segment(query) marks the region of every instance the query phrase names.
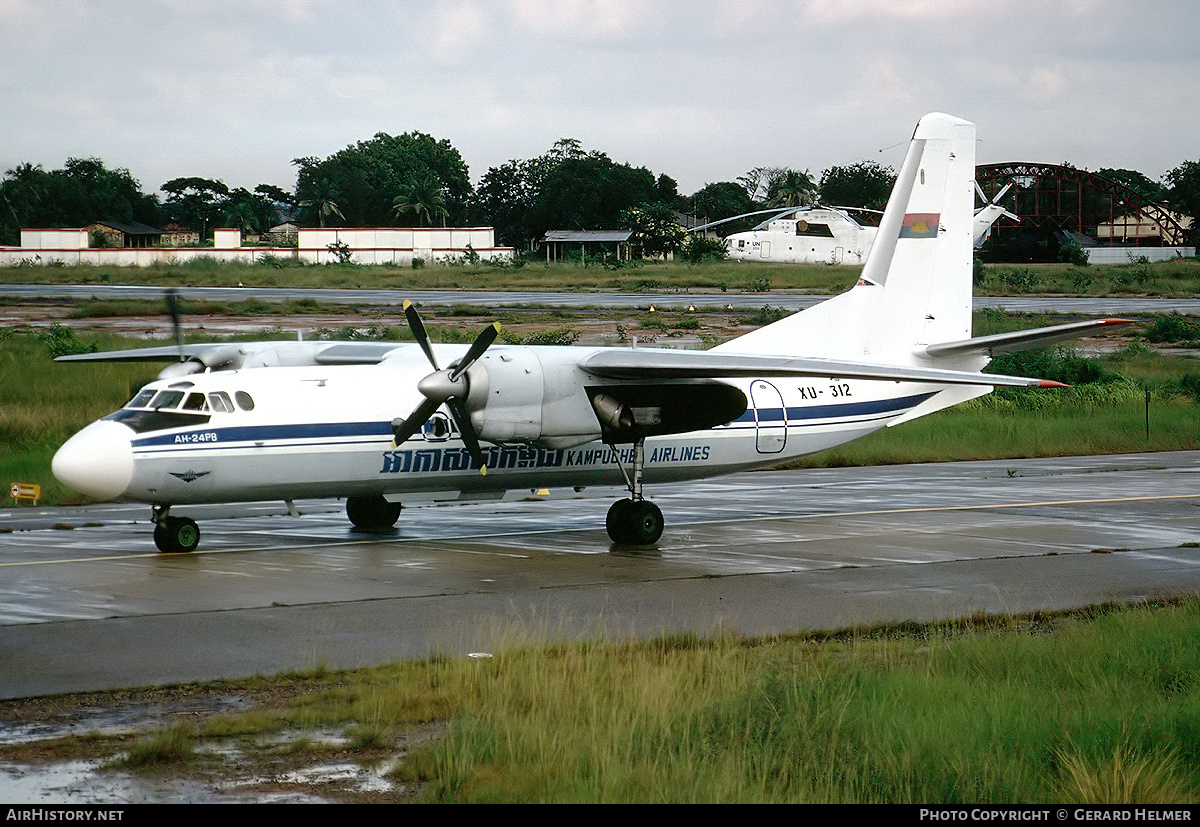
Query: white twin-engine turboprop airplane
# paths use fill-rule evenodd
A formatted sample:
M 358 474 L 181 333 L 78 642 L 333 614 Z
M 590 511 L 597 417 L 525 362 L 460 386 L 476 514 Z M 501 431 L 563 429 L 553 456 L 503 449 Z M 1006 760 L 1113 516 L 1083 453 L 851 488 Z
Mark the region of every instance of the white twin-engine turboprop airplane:
M 624 484 L 631 495 L 611 506 L 605 525 L 614 544 L 653 544 L 665 526 L 660 510 L 643 496 L 644 483 L 690 480 L 772 465 L 843 443 L 989 392 L 992 386 L 1048 387 L 1058 383 L 979 373 L 992 354 L 1067 339 L 1117 320 L 1086 322 L 971 339 L 975 126 L 945 114 L 931 114 L 920 120 L 857 287 L 836 297 L 705 352 L 636 348 L 535 347 L 494 344 L 499 325 L 488 326 L 471 347 L 431 344 L 414 306 L 404 305 L 417 344 L 303 342 L 193 345 L 72 356 L 66 360 L 178 359 L 125 406 L 72 437 L 54 456 L 53 472 L 64 484 L 96 498 L 150 503 L 156 544 L 164 552 L 192 551 L 200 539 L 195 521 L 168 513 L 187 504 L 342 496 L 354 526 L 377 531 L 394 525 L 406 494 L 478 495 L 511 489 Z

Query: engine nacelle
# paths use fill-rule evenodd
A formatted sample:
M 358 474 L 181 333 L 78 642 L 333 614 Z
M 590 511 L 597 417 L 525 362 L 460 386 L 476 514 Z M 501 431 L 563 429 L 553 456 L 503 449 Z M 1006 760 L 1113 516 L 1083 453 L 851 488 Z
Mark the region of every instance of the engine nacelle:
M 470 388 L 466 405 L 480 440 L 497 443 L 534 443 L 553 448 L 565 448 L 586 443 L 601 437 L 600 424 L 586 395 L 579 392 L 588 377 L 578 368 L 578 355 L 569 351 L 541 350 L 525 347 L 493 347 L 468 370 Z
M 712 379 L 648 384 L 602 381 L 580 369 L 578 350 L 513 347 L 490 349 L 467 371 L 470 385 L 466 405 L 480 440 L 496 443 L 532 443 L 551 448 L 566 448 L 596 440 L 624 443 L 651 436 L 700 430 L 728 423 L 745 412 L 748 400 L 738 388 Z

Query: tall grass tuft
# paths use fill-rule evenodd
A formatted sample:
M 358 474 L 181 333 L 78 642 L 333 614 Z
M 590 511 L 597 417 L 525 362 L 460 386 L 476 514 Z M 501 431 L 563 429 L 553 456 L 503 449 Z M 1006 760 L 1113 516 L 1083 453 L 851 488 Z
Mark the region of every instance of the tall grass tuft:
M 185 727 L 175 726 L 156 731 L 147 737 L 137 740 L 122 757 L 110 762 L 109 767 L 114 768 L 143 771 L 149 771 L 190 762 L 196 757 L 191 731 Z
M 1057 754 L 1062 773 L 1062 780 L 1056 794 L 1057 800 L 1062 803 L 1083 802 L 1102 805 L 1168 805 L 1195 800 L 1195 788 L 1185 780 L 1187 772 L 1178 755 L 1172 752 L 1159 755 L 1139 755 L 1127 745 L 1118 746 L 1110 756 L 1094 758 L 1061 749 Z

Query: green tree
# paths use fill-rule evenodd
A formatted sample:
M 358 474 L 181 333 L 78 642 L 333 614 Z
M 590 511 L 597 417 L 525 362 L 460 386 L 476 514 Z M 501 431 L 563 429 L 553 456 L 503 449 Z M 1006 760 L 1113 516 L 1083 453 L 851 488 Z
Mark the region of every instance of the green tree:
M 767 205 L 771 207 L 806 206 L 810 205 L 814 202 L 817 189 L 807 170 L 802 172 L 794 169 L 784 169 L 770 180 L 767 187 Z
M 1165 174 L 1164 180 L 1168 186 L 1169 203 L 1173 209 L 1190 217 L 1189 229 L 1194 242 L 1197 235 L 1197 217 L 1200 217 L 1200 161 L 1186 161 Z
M 253 193 L 241 188 L 233 190 L 221 204 L 220 213 L 222 223 L 228 227 L 239 227 L 243 232 L 260 233 L 279 223 L 279 211 L 272 197 L 265 195 L 258 191 L 269 185 L 260 185 Z
M 345 221 L 345 217 L 338 204 L 339 194 L 336 186 L 327 178 L 319 178 L 308 183 L 305 189 L 307 196 L 298 200 L 301 222 L 311 224 L 314 216 L 318 227 L 322 228 L 326 227 L 326 220 L 334 216 Z M 298 159 L 302 162 L 310 159 Z
M 1134 170 L 1101 168 L 1097 173 L 1098 176 L 1120 184 L 1151 202 L 1160 203 L 1166 200 L 1167 194 L 1165 187 L 1142 173 Z
M 823 172 L 819 187 L 819 196 L 822 203 L 833 206 L 856 207 L 879 210 L 884 208 L 896 179 L 896 172 L 890 167 L 885 167 L 873 161 L 863 161 L 851 165 L 830 167 Z
M 6 172 L 0 184 L 0 243 L 18 244 L 20 227 L 82 227 L 100 220 L 137 221 L 156 226 L 161 222 L 161 210 L 156 197 L 142 193 L 139 182 L 125 169 L 109 169 L 99 158 L 69 158 L 62 169 L 47 172 L 39 165 L 23 163 Z
M 614 163 L 606 154 L 597 151 L 585 152 L 577 139 L 560 139 L 548 152 L 534 159 L 512 161 L 489 170 L 482 178 L 478 189 L 480 206 L 485 217 L 496 228 L 499 239 L 504 243 L 523 248 L 530 246 L 549 229 L 615 229 L 622 226 L 622 212 L 643 203 L 656 203 L 659 195 L 677 189 L 674 181 L 666 176 L 655 177 L 647 168 Z
M 622 223 L 633 232 L 629 241 L 640 253 L 640 257 L 652 257 L 665 256 L 682 248 L 687 238 L 687 232 L 677 219 L 675 212 L 667 203 L 642 204 L 621 212 Z
M 171 218 L 176 222 L 199 232 L 201 239 L 211 238 L 213 228 L 225 212 L 230 192 L 229 188 L 221 181 L 192 176 L 172 179 L 159 187 L 167 195 L 164 205 Z
M 406 193 L 397 196 L 393 203 L 393 213 L 398 218 L 410 213 L 416 218 L 419 227 L 424 227 L 427 222 L 431 223 L 436 217 L 444 227 L 449 213 L 446 204 L 445 193 L 438 179 L 431 174 L 426 174 L 419 177 L 411 184 Z
M 35 215 L 40 207 L 45 195 L 48 175 L 41 166 L 28 163 L 22 163 L 6 172 L 0 183 L 0 244 L 16 246 L 19 242 L 19 232 L 22 227 L 32 226 L 31 217 Z
M 311 157 L 294 159 L 293 163 L 298 167 L 296 196 L 301 205 L 308 203 L 309 209 L 300 216 L 307 222 L 322 221 L 332 213 L 313 208 L 334 201 L 345 223 L 351 226 L 381 226 L 391 223 L 397 193 L 408 193 L 417 182 L 428 175 L 434 177 L 443 190 L 448 222 L 465 223 L 469 218 L 473 194 L 467 167 L 460 154 L 448 141 L 417 132 L 395 136 L 380 132 L 368 141 L 361 141 L 324 159 Z
M 741 183 L 725 181 L 707 184 L 690 198 L 690 210 L 706 223 L 752 212 L 760 208 Z M 741 221 L 727 223 L 720 228 L 720 232 L 726 235 L 746 229 L 758 223 L 756 218 L 748 218 Z

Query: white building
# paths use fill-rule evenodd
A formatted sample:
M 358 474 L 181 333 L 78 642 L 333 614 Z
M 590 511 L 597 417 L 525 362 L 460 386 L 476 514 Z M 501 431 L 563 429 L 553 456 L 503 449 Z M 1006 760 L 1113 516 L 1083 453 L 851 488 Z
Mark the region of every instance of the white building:
M 13 266 L 25 263 L 39 265 L 59 264 L 74 265 L 145 266 L 159 264 L 176 264 L 200 258 L 251 263 L 268 256 L 278 259 L 292 259 L 307 264 L 338 263 L 345 257 L 352 263 L 411 266 L 415 258 L 427 263 L 465 260 L 476 254 L 482 260 L 512 260 L 513 247 L 496 247 L 493 228 L 308 228 L 298 230 L 298 247 L 243 247 L 241 232 L 238 228 L 221 228 L 214 231 L 213 247 L 91 247 L 87 228 L 51 229 L 21 229 L 21 247 L 0 247 L 0 265 Z

